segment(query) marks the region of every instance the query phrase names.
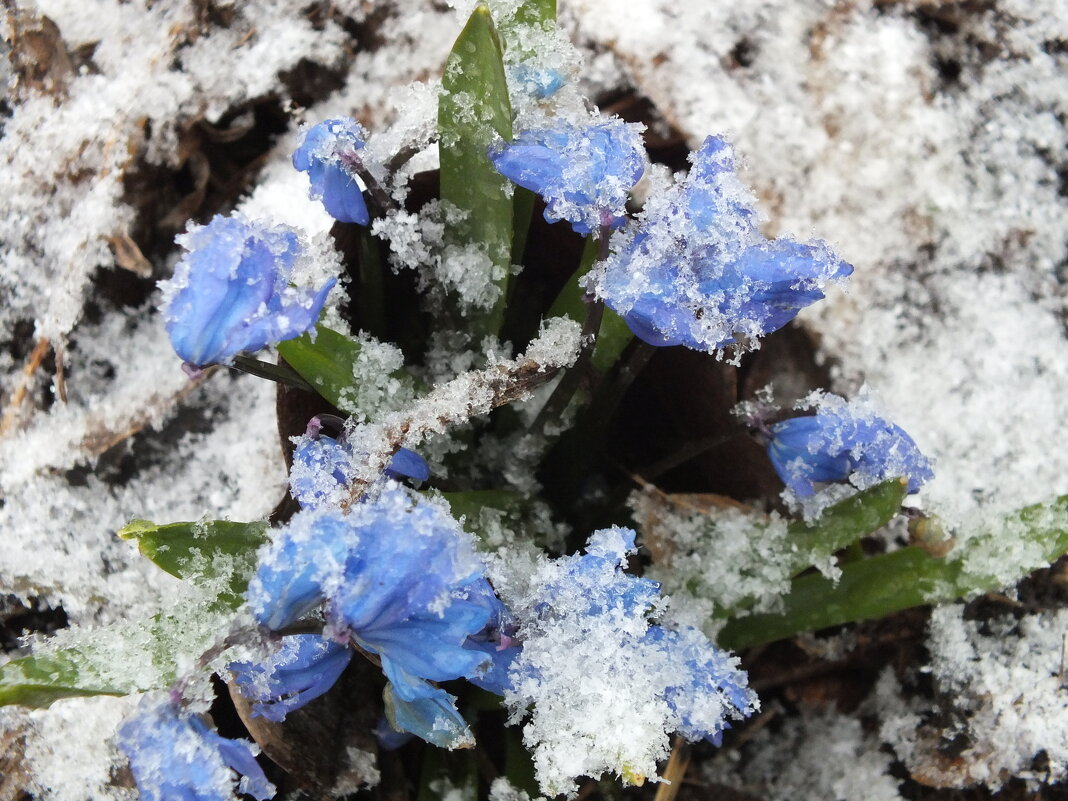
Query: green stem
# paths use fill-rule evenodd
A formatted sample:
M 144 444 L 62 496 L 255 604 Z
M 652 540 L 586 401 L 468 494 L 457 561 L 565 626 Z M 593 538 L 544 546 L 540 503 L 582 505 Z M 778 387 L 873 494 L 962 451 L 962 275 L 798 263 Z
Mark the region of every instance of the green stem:
M 268 363 L 248 356 L 238 355 L 233 358 L 233 362 L 228 366 L 233 369 L 282 384 L 314 393 L 316 392 L 315 388 L 299 376 L 296 372 L 285 366 Z

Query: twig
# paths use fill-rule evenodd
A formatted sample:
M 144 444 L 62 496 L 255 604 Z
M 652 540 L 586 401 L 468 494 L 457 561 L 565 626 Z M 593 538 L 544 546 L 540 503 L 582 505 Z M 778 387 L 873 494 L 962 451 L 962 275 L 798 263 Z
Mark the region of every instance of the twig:
M 87 455 L 97 456 L 109 450 L 118 444 L 140 432 L 157 418 L 163 410 L 178 403 L 202 385 L 207 379 L 218 371 L 218 365 L 204 369 L 201 374 L 188 382 L 178 391 L 169 396 L 154 396 L 141 410 L 139 414 L 131 419 L 126 427 L 118 431 L 103 427 L 95 431 L 88 431 L 82 439 L 81 448 Z
M 683 737 L 676 736 L 671 754 L 662 776 L 664 781 L 659 784 L 653 801 L 674 801 L 681 787 L 690 762 L 690 748 Z
M 61 344 L 54 347 L 55 370 L 54 385 L 56 394 L 61 403 L 66 404 L 68 401 L 65 382 L 65 347 Z
M 5 436 L 13 427 L 17 418 L 19 410 L 27 394 L 30 382 L 37 370 L 43 362 L 50 348 L 49 338 L 41 337 L 29 355 L 23 368 L 22 375 L 0 422 L 0 437 Z

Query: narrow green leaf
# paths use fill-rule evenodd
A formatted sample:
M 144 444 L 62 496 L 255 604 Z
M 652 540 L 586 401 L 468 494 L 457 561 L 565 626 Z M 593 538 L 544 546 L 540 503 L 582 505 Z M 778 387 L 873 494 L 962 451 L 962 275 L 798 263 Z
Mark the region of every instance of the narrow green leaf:
M 600 246 L 598 240 L 591 236 L 587 238 L 577 271 L 565 284 L 551 306 L 546 317 L 566 316 L 580 323 L 585 319 L 586 309 L 585 293 L 579 283 L 579 279 L 587 274 L 597 259 Z M 592 360 L 593 366 L 602 371 L 606 371 L 614 364 L 633 338 L 633 334 L 622 318 L 606 307 L 602 320 Z
M 796 548 L 796 559 L 792 573 L 796 575 L 815 564 L 824 561 L 836 552 L 889 523 L 899 512 L 907 491 L 907 482 L 903 479 L 892 479 L 862 491 L 825 509 L 819 518 L 813 522 L 795 521 L 789 525 L 789 540 Z
M 472 247 L 482 250 L 487 277 L 501 290 L 496 305 L 478 321 L 484 332 L 495 333 L 500 329 L 510 273 L 513 231 L 513 198 L 508 182 L 498 174 L 488 156 L 488 150 L 498 136 L 509 141 L 512 135 L 511 112 L 500 40 L 487 7 L 479 4 L 475 9 L 447 59 L 443 74 L 438 113 L 441 200 L 461 213 L 447 216 L 445 235 L 446 248 L 468 253 Z
M 47 655 L 32 655 L 16 659 L 0 666 L 0 706 L 19 705 L 34 708 L 44 708 L 60 698 L 105 695 L 123 695 L 133 692 L 136 688 L 92 675 L 92 671 L 81 671 L 76 653 L 61 653 Z
M 363 413 L 368 416 L 412 391 L 415 383 L 411 376 L 401 370 L 387 372 L 377 361 L 367 358 L 360 343 L 342 334 L 319 325 L 316 329 L 314 338 L 307 333 L 297 338 L 277 344 L 278 351 L 288 364 L 324 398 L 340 410 L 349 414 Z M 386 384 L 395 384 L 387 390 L 383 391 Z
M 1055 560 L 1068 550 L 1068 495 L 1051 503 L 1029 507 L 962 541 L 945 557 L 935 557 L 916 546 L 846 564 L 837 584 L 817 574 L 796 578 L 782 613 L 754 615 L 735 619 L 726 624 L 718 639 L 723 646 L 735 650 L 790 637 L 798 633 L 861 620 L 874 619 L 912 607 L 957 599 L 973 593 L 996 589 L 1021 578 L 1033 570 Z
M 524 25 L 539 24 L 548 24 L 555 23 L 557 16 L 557 0 L 524 0 L 514 14 L 516 22 Z
M 248 581 L 255 568 L 255 553 L 266 540 L 267 522 L 259 521 L 248 523 L 225 521 L 182 522 L 158 525 L 145 520 L 134 520 L 118 532 L 120 538 L 135 540 L 141 554 L 169 573 L 179 578 L 200 583 L 217 581 L 224 570 L 229 574 L 229 600 L 235 608 L 247 587 Z
M 70 629 L 59 632 L 48 641 L 36 646 L 36 653 L 0 664 L 0 706 L 14 704 L 43 709 L 61 698 L 101 695 L 122 695 L 170 686 L 190 663 L 211 647 L 233 618 L 233 605 L 209 594 L 205 595 L 190 592 L 171 609 L 139 620 L 123 621 L 92 630 Z
M 310 384 L 328 401 L 343 411 L 348 411 L 348 397 L 353 391 L 353 367 L 359 358 L 361 347 L 359 343 L 333 330 L 317 325 L 314 337 L 307 332 L 300 337 L 279 343 L 277 347 L 280 354 L 293 369 Z

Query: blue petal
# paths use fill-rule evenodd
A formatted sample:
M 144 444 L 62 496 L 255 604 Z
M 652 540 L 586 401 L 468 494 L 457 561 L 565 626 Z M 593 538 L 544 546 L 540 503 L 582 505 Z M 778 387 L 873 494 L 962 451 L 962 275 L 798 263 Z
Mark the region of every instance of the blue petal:
M 416 452 L 406 448 L 400 448 L 392 457 L 390 462 L 385 471 L 386 475 L 392 478 L 408 477 L 420 482 L 424 482 L 430 479 L 430 468 L 426 460 Z
M 253 716 L 260 716 L 278 722 L 283 721 L 289 712 L 304 706 L 325 693 L 333 686 L 351 660 L 352 649 L 314 634 L 287 636 L 279 653 L 265 664 L 239 662 L 227 666 L 242 694 L 253 701 Z
M 315 324 L 334 280 L 329 281 L 316 292 L 287 286 L 301 246 L 294 230 L 251 222 L 239 217 L 216 217 L 206 226 L 192 231 L 177 240 L 189 251 L 176 267 L 173 279 L 160 285 L 168 299 L 163 313 L 175 352 L 187 362 L 198 366 L 227 361 L 239 352 L 257 350 L 269 344 L 299 336 Z
M 412 700 L 406 700 L 398 697 L 392 684 L 387 684 L 383 694 L 387 719 L 395 731 L 409 732 L 436 746 L 451 749 L 461 747 L 469 747 L 474 744 L 474 738 L 468 725 L 455 706 L 455 697 L 440 689 L 429 686 L 428 694 Z
M 309 174 L 310 197 L 321 200 L 327 212 L 338 221 L 365 225 L 369 224 L 369 213 L 360 186 L 345 160 L 364 148 L 364 135 L 362 127 L 353 118 L 340 118 L 323 121 L 309 129 L 292 157 L 294 168 Z
M 171 801 L 176 798 L 194 801 L 236 801 L 235 791 L 249 794 L 261 801 L 266 801 L 275 791 L 256 761 L 247 741 L 223 738 L 202 719 L 164 698 L 145 696 L 131 716 L 118 729 L 117 745 L 129 758 L 131 771 L 143 801 Z M 234 772 L 243 776 L 239 784 L 235 783 Z

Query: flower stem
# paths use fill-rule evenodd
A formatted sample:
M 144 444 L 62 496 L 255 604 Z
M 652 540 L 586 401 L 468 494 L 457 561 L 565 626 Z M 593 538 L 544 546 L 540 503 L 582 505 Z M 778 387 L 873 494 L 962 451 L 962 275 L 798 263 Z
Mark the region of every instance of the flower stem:
M 286 366 L 273 364 L 246 356 L 239 355 L 234 357 L 232 364 L 227 365 L 233 369 L 285 385 L 311 392 L 316 393 L 316 389 L 302 378 L 294 371 Z

